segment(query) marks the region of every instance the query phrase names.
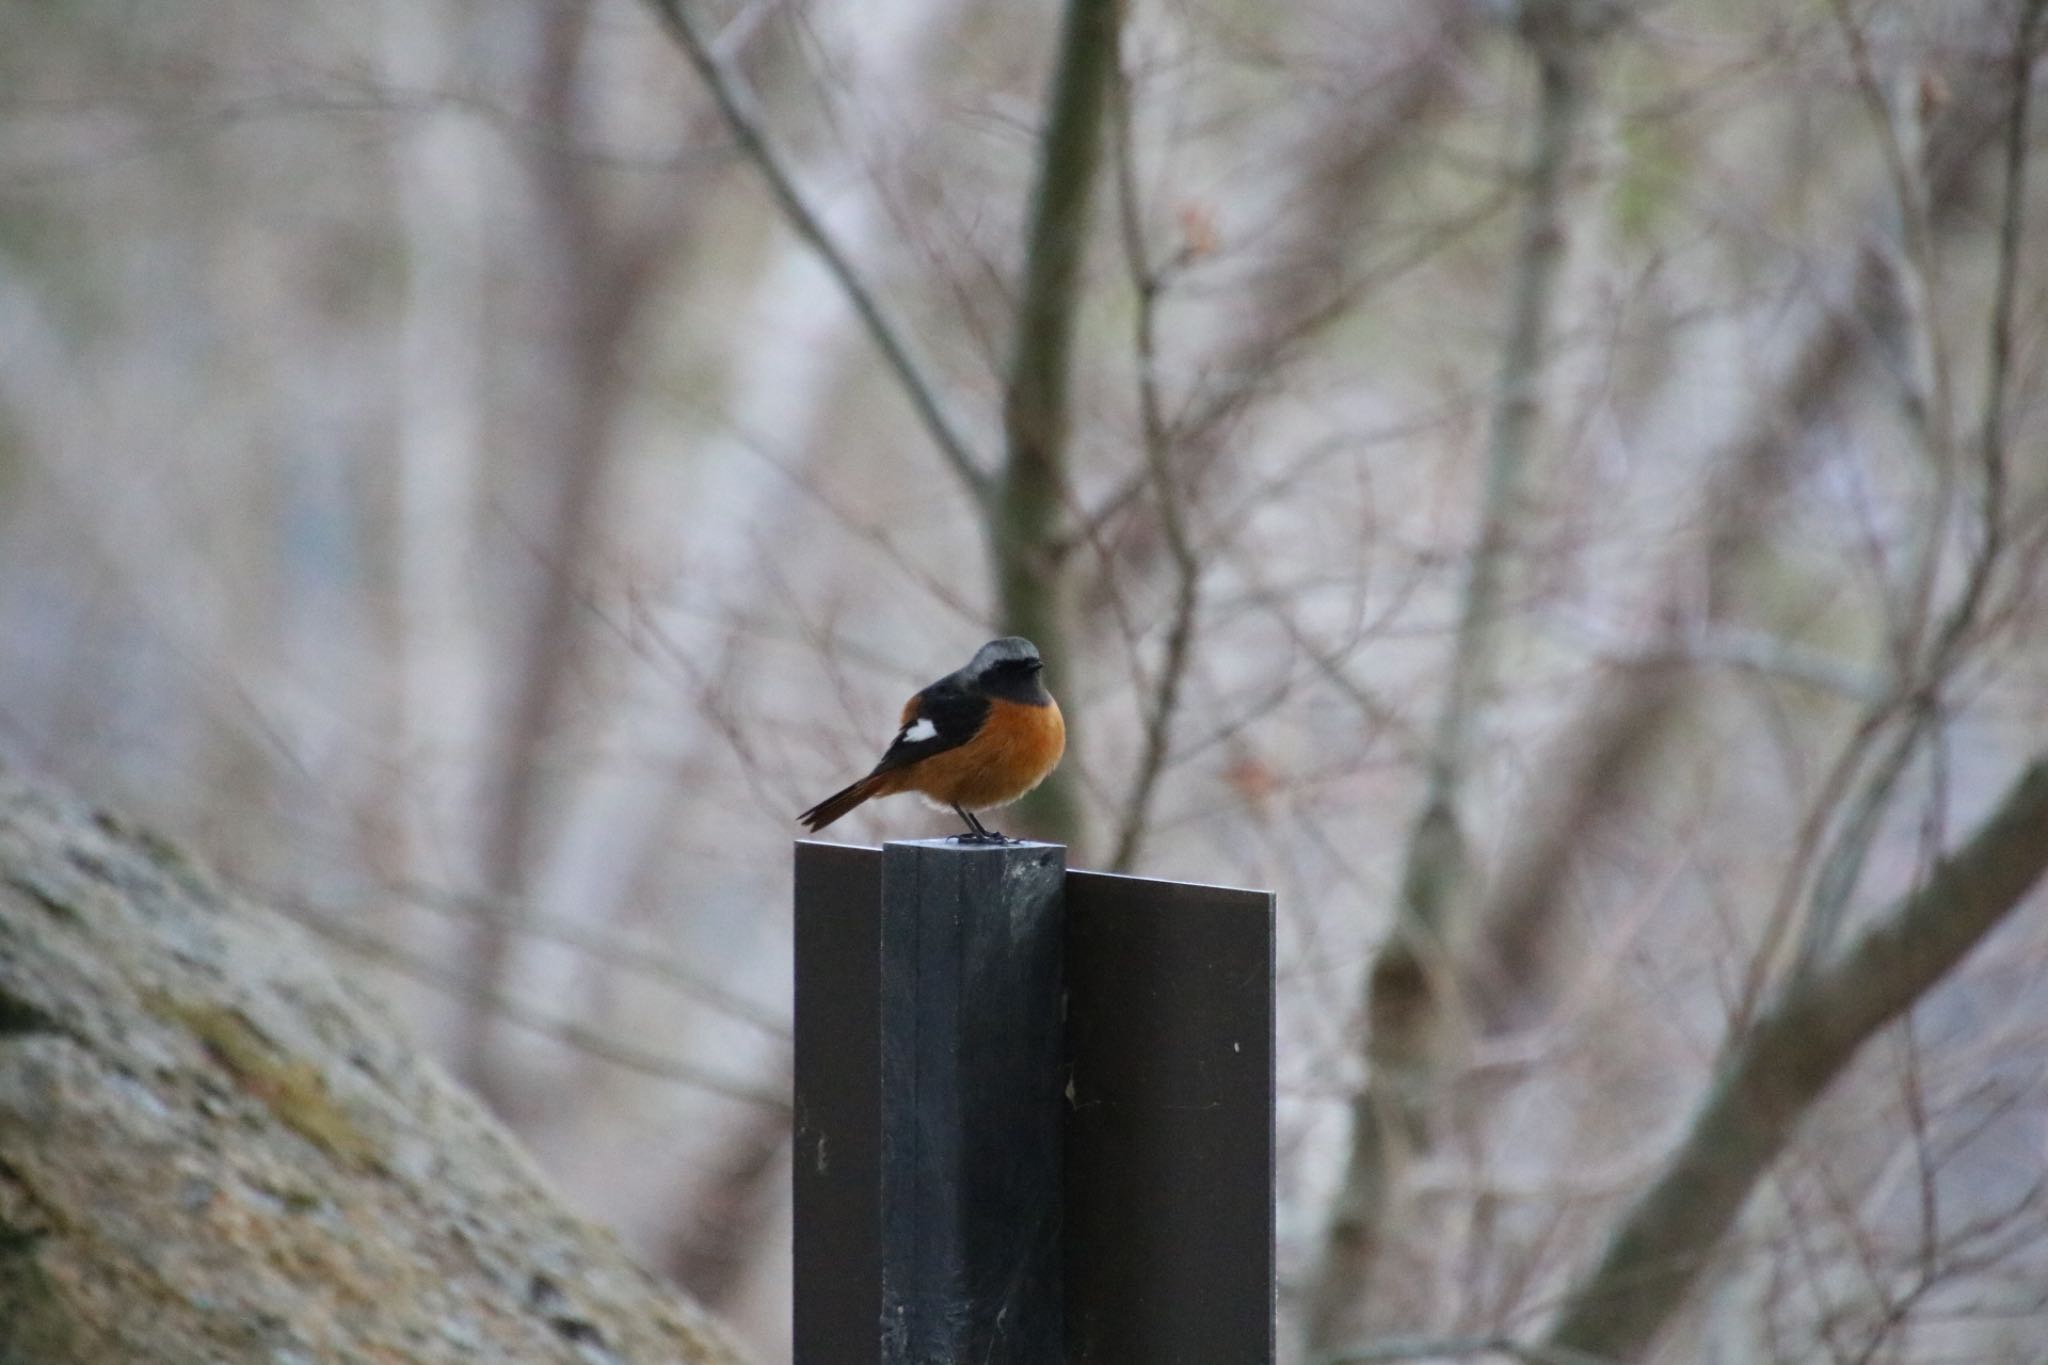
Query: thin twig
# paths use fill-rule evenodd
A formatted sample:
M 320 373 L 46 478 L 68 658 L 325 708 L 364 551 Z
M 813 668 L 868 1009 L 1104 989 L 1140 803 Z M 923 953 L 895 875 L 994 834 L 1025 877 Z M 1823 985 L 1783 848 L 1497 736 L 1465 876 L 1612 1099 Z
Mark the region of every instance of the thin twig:
M 467 895 L 420 885 L 388 886 L 389 893 L 407 903 L 439 914 L 504 921 L 514 933 L 572 948 L 608 965 L 669 985 L 726 1016 L 748 1024 L 774 1038 L 787 1041 L 792 1034 L 786 1017 L 721 985 L 689 963 L 632 936 L 596 929 L 538 910 L 528 903 L 503 897 Z
M 747 1280 L 747 1271 L 773 1243 L 774 1214 L 779 1204 L 770 1194 L 786 1177 L 787 1163 L 782 1159 L 792 1139 L 788 1119 L 762 1108 L 736 1115 L 730 1130 L 701 1164 L 708 1174 L 680 1207 L 687 1211 L 666 1239 L 658 1269 L 713 1311 L 727 1311 L 735 1294 Z
M 607 492 L 620 454 L 616 434 L 620 352 L 649 296 L 644 280 L 659 255 L 629 248 L 625 237 L 599 212 L 589 167 L 568 155 L 536 149 L 526 164 L 538 227 L 533 245 L 542 253 L 533 271 L 548 388 L 528 408 L 530 448 L 546 469 L 536 530 L 542 576 L 536 600 L 522 611 L 514 646 L 511 699 L 489 782 L 494 793 L 479 847 L 483 878 L 496 890 L 520 894 L 533 876 L 542 840 L 541 812 L 554 783 L 543 752 L 561 718 L 587 647 L 577 585 L 605 544 Z M 506 1100 L 495 1064 L 495 1039 L 490 1020 L 471 1007 L 505 978 L 512 964 L 512 942 L 501 925 L 479 921 L 466 960 L 477 989 L 466 995 L 452 1050 L 462 1079 L 493 1103 Z M 528 96 L 540 117 L 564 127 L 575 127 L 579 75 L 591 32 L 585 11 L 557 8 L 534 18 L 542 58 L 533 72 Z
M 1844 700 L 1870 705 L 1887 699 L 1892 693 L 1888 682 L 1869 670 L 1770 633 L 1727 624 L 1709 625 L 1702 623 L 1637 652 L 1604 651 L 1607 662 L 1635 664 L 1662 663 L 1725 669 L 1794 684 Z
M 1815 877 L 1800 948 L 1792 969 L 1799 974 L 1809 970 L 1832 948 L 1877 837 L 1883 817 L 1922 742 L 1932 733 L 1937 716 L 1933 706 L 1923 703 L 1909 708 L 1904 724 L 1853 797 Z
M 1502 1357 L 1527 1365 L 1612 1365 L 1612 1362 L 1571 1350 L 1528 1343 L 1503 1335 L 1438 1338 L 1420 1337 L 1391 1337 L 1344 1348 L 1315 1358 L 1312 1365 L 1381 1365 L 1385 1363 L 1436 1358 Z
M 1924 177 L 1919 175 L 1899 123 L 1910 116 L 1896 112 L 1875 65 L 1865 33 L 1851 11 L 1850 0 L 1831 0 L 1831 8 L 1849 54 L 1858 91 L 1871 118 L 1899 217 L 1900 290 L 1910 332 L 1907 341 L 1913 353 L 1909 408 L 1938 470 L 1949 463 L 1953 441 L 1952 388 L 1947 350 L 1934 311 L 1937 257 Z
M 1153 799 L 1170 748 L 1172 725 L 1190 662 L 1200 604 L 1201 566 L 1190 544 L 1173 467 L 1174 434 L 1166 418 L 1158 381 L 1156 327 L 1158 306 L 1171 262 L 1155 267 L 1148 257 L 1138 185 L 1128 76 L 1120 65 L 1113 80 L 1111 107 L 1120 226 L 1127 268 L 1137 296 L 1134 343 L 1145 468 L 1174 576 L 1174 604 L 1167 628 L 1166 649 L 1145 710 L 1144 733 L 1136 774 L 1124 806 L 1110 868 L 1115 871 L 1130 871 L 1148 831 Z
M 2019 22 L 2012 53 L 2011 102 L 2005 125 L 2005 192 L 2000 221 L 1998 256 L 1988 350 L 1986 393 L 1980 441 L 1980 458 L 1983 468 L 1983 537 L 1989 547 L 1999 544 L 2007 479 L 2007 412 L 2014 341 L 2014 318 L 2023 236 L 2033 66 L 2040 53 L 2044 15 L 2048 15 L 2048 0 L 2028 0 Z
M 1976 621 L 2005 543 L 2004 508 L 2007 486 L 2007 407 L 2014 336 L 2014 314 L 2024 221 L 2025 187 L 2033 67 L 2041 50 L 2044 13 L 2048 15 L 2048 0 L 2027 0 L 2014 35 L 2009 69 L 2011 84 L 2004 122 L 2005 194 L 2001 215 L 1997 272 L 1989 337 L 1985 408 L 1979 448 L 1983 482 L 1980 540 L 1962 590 L 1933 643 L 1924 676 L 1937 680 L 1945 676 Z
M 816 253 L 849 302 L 941 454 L 978 503 L 989 503 L 994 484 L 960 422 L 951 412 L 929 368 L 917 354 L 912 341 L 825 226 L 823 217 L 812 205 L 773 140 L 744 80 L 728 66 L 682 0 L 648 0 L 655 14 L 709 90 L 741 151 L 757 168 L 790 226 Z
M 1901 125 L 1911 130 L 1914 147 L 1924 138 L 1919 115 L 1897 112 L 1878 75 L 1865 32 L 1856 20 L 1848 0 L 1832 0 L 1832 9 L 1850 57 L 1858 90 L 1870 114 L 1898 212 L 1898 247 L 1894 274 L 1908 359 L 1905 406 L 1929 466 L 1933 487 L 1931 501 L 1911 540 L 1902 611 L 1896 610 L 1888 641 L 1892 674 L 1902 677 L 1912 671 L 1929 620 L 1956 488 L 1955 423 L 1951 366 L 1936 307 L 1938 295 L 1933 216 L 1920 160 L 1910 149 Z
M 496 986 L 479 989 L 469 973 L 447 966 L 317 912 L 311 912 L 286 900 L 276 904 L 314 932 L 352 953 L 440 990 L 450 992 L 501 1020 L 621 1068 L 664 1081 L 672 1082 L 745 1103 L 787 1112 L 791 1103 L 786 1095 L 612 1038 L 578 1022 L 532 1008 Z

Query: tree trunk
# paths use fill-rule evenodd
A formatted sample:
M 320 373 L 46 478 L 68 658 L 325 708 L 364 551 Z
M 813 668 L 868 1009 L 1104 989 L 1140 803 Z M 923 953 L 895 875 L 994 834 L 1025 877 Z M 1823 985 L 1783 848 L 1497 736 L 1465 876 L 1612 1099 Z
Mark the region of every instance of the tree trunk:
M 612 1237 L 569 1214 L 507 1133 L 411 1046 L 379 1003 L 341 977 L 293 924 L 228 892 L 162 842 L 13 775 L 0 772 L 0 1365 L 237 1365 L 241 1362 L 651 1362 L 722 1365 L 740 1358 L 702 1311 L 632 1264 Z

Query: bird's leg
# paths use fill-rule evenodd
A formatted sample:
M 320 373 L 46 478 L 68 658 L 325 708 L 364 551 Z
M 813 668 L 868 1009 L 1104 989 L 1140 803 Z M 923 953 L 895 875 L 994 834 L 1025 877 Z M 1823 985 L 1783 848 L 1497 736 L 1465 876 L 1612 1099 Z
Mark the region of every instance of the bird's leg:
M 952 836 L 954 842 L 973 843 L 1005 843 L 1010 841 L 1004 835 L 987 830 L 974 815 L 955 802 L 952 807 L 969 827 L 968 833 Z

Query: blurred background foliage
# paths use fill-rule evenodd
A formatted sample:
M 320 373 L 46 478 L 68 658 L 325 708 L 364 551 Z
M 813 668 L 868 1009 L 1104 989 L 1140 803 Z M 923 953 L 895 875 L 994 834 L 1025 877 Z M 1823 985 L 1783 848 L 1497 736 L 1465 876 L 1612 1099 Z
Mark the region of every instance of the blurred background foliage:
M 1788 968 L 1920 881 L 2048 740 L 2043 205 L 2009 195 L 2014 47 L 2023 7 L 2005 0 L 1293 3 L 1128 0 L 1091 79 L 1046 7 L 879 1 L 373 0 L 49 1 L 0 11 L 0 750 L 137 813 L 315 924 L 516 1127 L 579 1202 L 750 1334 L 767 1362 L 787 1355 L 784 1149 L 792 814 L 871 763 L 906 694 L 1021 622 L 1044 636 L 1073 738 L 1060 789 L 1013 826 L 1069 838 L 1077 863 L 1278 889 L 1282 911 L 1282 1315 L 1307 1357 L 1361 1333 L 1524 1333 L 1656 1164 L 1728 1035 Z M 1667 1350 L 1671 1359 L 2033 1360 L 2048 1329 L 2042 925 L 2033 913 L 1867 1053 L 1782 1160 Z M 1041 184 L 1082 188 L 1070 297 L 1031 284 L 1050 250 Z M 941 833 L 948 821 L 885 802 L 832 833 L 868 839 Z M 834 276 L 764 180 L 764 155 L 786 174 L 850 273 Z M 1437 971 L 1471 944 L 1510 982 L 1476 1010 Z M 769 142 L 750 144 L 686 56 L 679 14 Z M 847 299 L 855 278 L 907 346 L 892 365 Z M 1327 1230 L 1366 1195 L 1376 1244 L 1349 1261 Z M 1070 371 L 1018 319 L 1041 304 L 1072 334 Z M 1044 360 L 1065 396 L 1020 409 L 1019 375 Z M 1391 1019 L 1405 965 L 1433 1024 Z M 1369 1074 L 1400 1093 L 1354 1105 Z

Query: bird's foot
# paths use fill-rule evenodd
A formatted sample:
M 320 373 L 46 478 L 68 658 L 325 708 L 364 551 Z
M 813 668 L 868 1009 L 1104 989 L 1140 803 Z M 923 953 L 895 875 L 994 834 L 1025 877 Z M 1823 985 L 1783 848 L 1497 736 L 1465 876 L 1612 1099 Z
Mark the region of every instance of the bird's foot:
M 985 830 L 964 832 L 950 836 L 949 842 L 974 845 L 1005 845 L 1021 842 L 998 832 Z

